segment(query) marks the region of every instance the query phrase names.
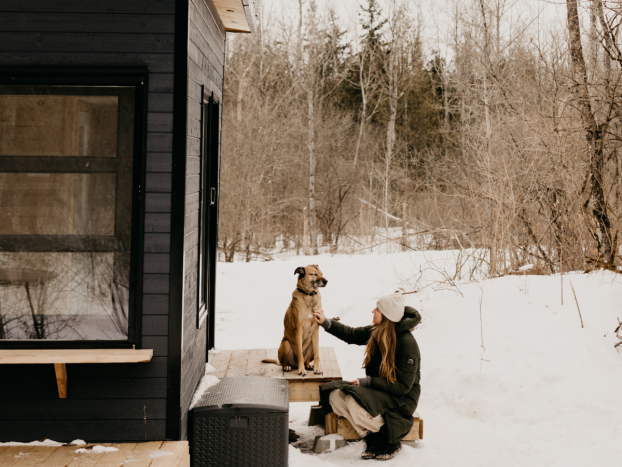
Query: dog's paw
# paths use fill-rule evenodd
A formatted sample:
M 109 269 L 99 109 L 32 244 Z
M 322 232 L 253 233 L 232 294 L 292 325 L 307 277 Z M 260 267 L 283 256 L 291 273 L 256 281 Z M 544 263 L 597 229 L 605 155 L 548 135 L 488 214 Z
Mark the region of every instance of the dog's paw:
M 321 369 L 322 368 L 319 368 L 315 370 L 314 373 L 317 374 L 323 374 L 323 373 Z
M 305 365 L 305 368 L 310 371 L 312 371 L 314 369 L 314 365 L 310 363 L 310 364 Z
M 306 370 L 303 368 L 299 370 L 299 375 L 302 376 L 306 376 Z
M 283 369 L 283 371 L 288 372 L 289 372 L 293 369 L 292 368 L 291 366 L 284 366 Z

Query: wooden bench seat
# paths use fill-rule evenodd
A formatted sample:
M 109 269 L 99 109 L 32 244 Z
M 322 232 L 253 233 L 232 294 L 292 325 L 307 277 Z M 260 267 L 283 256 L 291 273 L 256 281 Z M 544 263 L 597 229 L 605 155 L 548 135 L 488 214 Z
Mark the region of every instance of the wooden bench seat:
M 60 399 L 67 397 L 67 377 L 66 364 L 103 363 L 130 363 L 149 362 L 153 356 L 153 349 L 98 349 L 0 349 L 0 364 L 54 364 Z
M 326 434 L 340 434 L 344 439 L 351 440 L 358 440 L 360 437 L 349 421 L 345 418 L 337 416 L 334 412 L 325 416 L 325 428 Z M 423 421 L 418 413 L 416 411 L 413 417 L 413 427 L 409 433 L 403 439 L 403 441 L 415 441 L 423 439 Z

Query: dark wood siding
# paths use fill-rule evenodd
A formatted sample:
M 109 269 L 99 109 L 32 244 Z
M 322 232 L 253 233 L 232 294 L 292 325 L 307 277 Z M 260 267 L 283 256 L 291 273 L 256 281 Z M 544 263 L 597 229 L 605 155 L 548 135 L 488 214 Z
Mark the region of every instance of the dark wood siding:
M 68 365 L 68 399 L 59 400 L 53 365 L 0 365 L 0 381 L 11 382 L 0 387 L 0 441 L 30 441 L 44 437 L 64 441 L 80 438 L 90 441 L 130 441 L 161 440 L 166 438 L 166 423 L 169 287 L 173 99 L 174 83 L 175 0 L 54 0 L 1 0 L 0 5 L 0 66 L 117 67 L 149 67 L 145 207 L 145 219 L 142 334 L 142 348 L 154 348 L 154 358 L 150 363 L 132 364 Z
M 197 330 L 197 275 L 199 208 L 198 200 L 199 182 L 199 159 L 201 144 L 201 85 L 207 94 L 213 93 L 222 103 L 225 50 L 225 31 L 210 0 L 189 0 L 188 43 L 188 94 L 186 156 L 186 177 L 185 230 L 184 249 L 185 253 L 183 317 L 181 400 L 181 434 L 184 439 L 187 434 L 188 411 L 194 391 L 204 372 L 206 357 L 207 319 Z

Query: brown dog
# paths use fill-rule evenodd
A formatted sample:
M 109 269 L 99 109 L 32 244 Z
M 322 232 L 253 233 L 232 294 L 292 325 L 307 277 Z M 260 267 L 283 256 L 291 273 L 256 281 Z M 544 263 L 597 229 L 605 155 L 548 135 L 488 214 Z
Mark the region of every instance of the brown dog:
M 318 288 L 326 286 L 327 282 L 317 265 L 311 265 L 304 267 L 298 267 L 293 274 L 298 274 L 297 288 L 292 295 L 292 300 L 286 312 L 284 320 L 285 332 L 278 353 L 278 360 L 262 360 L 266 363 L 273 363 L 282 365 L 284 371 L 291 371 L 292 367 L 297 367 L 300 375 L 306 376 L 306 369 L 313 369 L 316 374 L 322 374 L 319 355 L 319 326 L 313 318 L 313 313 L 322 309 L 320 294 Z M 313 360 L 313 365 L 309 364 Z

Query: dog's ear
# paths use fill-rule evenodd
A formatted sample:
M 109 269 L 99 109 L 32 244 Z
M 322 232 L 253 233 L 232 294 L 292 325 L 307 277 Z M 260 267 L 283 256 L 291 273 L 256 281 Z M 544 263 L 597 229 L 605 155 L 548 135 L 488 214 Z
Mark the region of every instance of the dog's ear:
M 302 277 L 306 274 L 306 271 L 304 267 L 299 267 L 295 270 L 294 275 L 299 274 L 301 278 Z

